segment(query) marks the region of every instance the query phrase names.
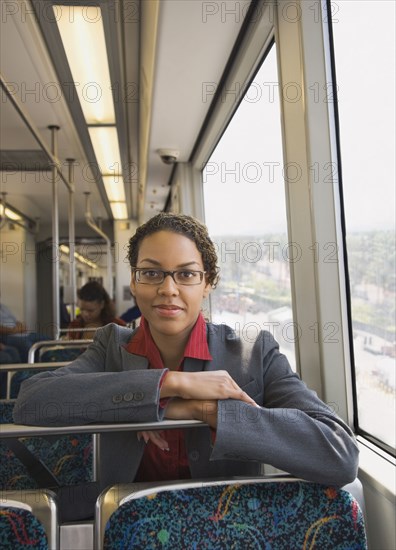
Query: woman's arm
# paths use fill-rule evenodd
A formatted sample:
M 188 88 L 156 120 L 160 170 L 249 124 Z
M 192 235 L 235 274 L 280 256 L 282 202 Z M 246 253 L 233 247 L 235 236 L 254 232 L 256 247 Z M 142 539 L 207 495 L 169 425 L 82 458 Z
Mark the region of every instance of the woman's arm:
M 338 485 L 343 485 L 354 480 L 357 474 L 358 460 L 358 448 L 352 432 L 333 410 L 321 401 L 314 392 L 307 387 L 291 369 L 286 358 L 279 353 L 278 345 L 267 332 L 263 342 L 263 377 L 264 388 L 263 401 L 260 408 L 253 408 L 249 404 L 234 400 L 223 400 L 218 402 L 217 432 L 216 441 L 211 459 L 253 460 L 273 465 L 275 467 L 307 480 Z
M 81 356 L 68 366 L 42 373 L 30 378 L 23 383 L 14 409 L 14 422 L 24 424 L 51 426 L 85 424 L 101 422 L 137 422 L 156 421 L 162 419 L 164 411 L 159 408 L 159 383 L 165 371 L 153 369 L 136 369 L 133 363 L 133 356 L 122 350 L 114 326 L 110 325 L 98 330 L 93 343 Z

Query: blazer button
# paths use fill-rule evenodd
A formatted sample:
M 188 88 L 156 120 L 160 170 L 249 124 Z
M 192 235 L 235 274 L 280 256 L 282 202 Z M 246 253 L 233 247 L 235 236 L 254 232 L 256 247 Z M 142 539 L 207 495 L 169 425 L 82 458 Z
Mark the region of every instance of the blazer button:
M 139 401 L 143 400 L 144 396 L 144 393 L 142 392 L 135 392 L 134 395 L 134 399 L 135 401 Z
M 116 404 L 122 402 L 123 398 L 124 397 L 120 394 L 114 394 L 112 398 L 112 402 Z
M 129 393 L 124 394 L 123 399 L 125 402 L 129 402 L 133 400 L 133 393 L 131 392 L 127 392 Z

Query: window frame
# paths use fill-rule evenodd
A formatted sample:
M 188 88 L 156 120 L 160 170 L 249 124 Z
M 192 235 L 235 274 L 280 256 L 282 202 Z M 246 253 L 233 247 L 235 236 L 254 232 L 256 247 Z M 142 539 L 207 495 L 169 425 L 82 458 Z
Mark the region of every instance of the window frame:
M 184 168 L 176 171 L 179 202 L 187 205 L 189 196 L 195 198 L 188 211 L 204 220 L 202 189 L 202 170 L 217 144 L 250 83 L 262 62 L 274 38 L 277 45 L 278 69 L 280 89 L 293 82 L 301 91 L 301 100 L 292 104 L 284 94 L 280 94 L 284 161 L 287 166 L 299 165 L 302 175 L 299 181 L 285 185 L 289 239 L 299 244 L 304 253 L 300 261 L 291 265 L 291 272 L 293 319 L 301 328 L 303 336 L 296 344 L 296 356 L 297 370 L 308 385 L 318 393 L 321 398 L 331 405 L 342 418 L 352 426 L 353 422 L 352 390 L 347 313 L 345 305 L 345 277 L 343 269 L 342 230 L 339 210 L 327 215 L 329 203 L 339 202 L 338 178 L 333 178 L 327 187 L 315 184 L 314 178 L 328 178 L 329 174 L 323 168 L 318 174 L 311 169 L 314 160 L 322 167 L 336 163 L 335 133 L 332 129 L 332 111 L 327 103 L 314 101 L 315 97 L 309 90 L 311 76 L 320 90 L 327 85 L 328 52 L 323 51 L 323 25 L 320 17 L 316 21 L 309 4 L 286 0 L 274 4 L 263 1 L 257 2 L 245 29 L 245 33 L 213 106 L 210 117 L 202 130 L 190 162 L 189 171 Z M 323 255 L 329 242 L 338 246 L 341 262 L 325 265 L 315 261 L 315 251 L 309 250 L 313 243 Z M 327 341 L 333 327 L 338 328 L 338 342 Z M 311 212 L 311 200 L 314 205 L 315 216 L 310 215 L 300 219 L 300 211 Z M 239 85 L 240 95 L 229 93 Z M 318 119 L 327 132 L 318 131 Z M 297 18 L 292 18 L 297 6 Z M 194 191 L 198 185 L 201 193 Z M 313 74 L 307 74 L 306 66 Z M 182 170 L 187 177 L 182 179 Z M 334 295 L 341 297 L 334 301 Z M 321 77 L 318 84 L 318 73 Z
M 330 0 L 299 2 L 293 0 L 280 0 L 276 3 L 268 3 L 263 0 L 255 4 L 236 53 L 223 80 L 217 99 L 211 107 L 210 117 L 206 120 L 189 163 L 177 167 L 174 180 L 179 203 L 185 212 L 204 220 L 202 171 L 263 60 L 274 38 L 276 43 L 280 89 L 286 90 L 290 82 L 301 90 L 301 101 L 291 102 L 284 93 L 280 94 L 284 161 L 286 165 L 296 163 L 301 169 L 300 181 L 285 183 L 289 240 L 298 243 L 303 251 L 301 260 L 291 265 L 293 319 L 303 331 L 303 337 L 296 344 L 297 370 L 305 382 L 353 428 L 357 430 L 356 393 L 354 382 L 352 335 L 343 210 L 337 112 L 331 30 L 327 16 L 330 12 Z M 240 95 L 225 92 L 235 90 L 237 82 L 240 86 Z M 309 213 L 301 218 L 300 211 Z M 333 338 L 332 329 L 338 329 Z
M 353 393 L 353 424 L 355 433 L 359 436 L 364 445 L 370 449 L 380 448 L 379 454 L 394 465 L 396 456 L 395 449 L 360 427 L 359 422 L 356 374 L 356 368 L 354 352 L 353 339 L 352 297 L 351 295 L 347 256 L 347 232 L 345 219 L 346 213 L 342 193 L 343 186 L 342 169 L 342 156 L 341 137 L 338 106 L 338 90 L 336 74 L 336 65 L 332 18 L 330 15 L 324 23 L 324 31 L 328 33 L 327 37 L 328 49 L 328 57 L 329 71 L 331 71 L 333 84 L 332 88 L 334 97 L 334 112 L 333 114 L 337 161 L 339 168 L 339 179 L 340 199 L 341 219 L 342 225 L 343 247 L 345 259 L 344 266 L 346 293 L 346 306 L 347 310 L 349 339 L 351 343 L 350 350 L 350 357 L 351 373 L 353 385 L 352 389 Z M 332 13 L 331 0 L 322 0 L 322 9 L 326 9 L 326 13 Z

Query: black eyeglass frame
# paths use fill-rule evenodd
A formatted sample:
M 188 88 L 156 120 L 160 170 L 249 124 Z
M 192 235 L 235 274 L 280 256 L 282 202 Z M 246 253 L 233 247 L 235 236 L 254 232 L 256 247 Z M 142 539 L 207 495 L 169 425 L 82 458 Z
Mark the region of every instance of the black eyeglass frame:
M 187 269 L 182 269 L 171 271 L 167 271 L 155 268 L 141 268 L 133 267 L 132 270 L 135 275 L 135 279 L 138 284 L 144 284 L 153 286 L 162 284 L 167 276 L 171 276 L 176 285 L 189 286 L 196 286 L 202 283 L 206 271 L 195 270 Z M 175 274 L 184 272 L 190 272 L 195 274 L 199 274 L 200 278 L 199 282 L 195 283 L 183 283 L 175 281 Z M 139 280 L 141 271 L 154 271 L 162 274 L 162 280 L 155 282 L 143 282 Z

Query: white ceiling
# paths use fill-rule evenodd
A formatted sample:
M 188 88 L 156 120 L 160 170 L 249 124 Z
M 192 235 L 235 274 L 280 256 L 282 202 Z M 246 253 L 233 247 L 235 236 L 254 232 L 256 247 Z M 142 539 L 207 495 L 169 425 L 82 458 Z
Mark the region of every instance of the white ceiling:
M 179 161 L 188 161 L 210 104 L 210 97 L 205 96 L 205 88 L 219 82 L 242 23 L 242 16 L 251 0 L 239 2 L 240 15 L 227 16 L 220 12 L 214 15 L 204 13 L 208 3 L 200 0 L 161 0 L 155 62 L 148 150 L 138 157 L 148 159 L 145 205 L 145 218 L 164 208 L 169 190 L 168 184 L 172 167 L 161 162 L 157 151 L 160 147 L 180 150 Z M 23 18 L 20 13 L 1 18 L 1 73 L 10 86 L 15 96 L 48 147 L 51 148 L 51 135 L 47 125 L 58 125 L 58 158 L 63 168 L 63 173 L 67 176 L 67 157 L 76 159 L 75 177 L 76 187 L 75 198 L 76 218 L 80 223 L 84 218 L 85 192 L 91 192 L 91 210 L 94 218 L 109 219 L 109 207 L 87 166 L 87 155 L 58 81 L 58 70 L 54 67 L 38 25 L 27 10 Z M 44 222 L 50 220 L 51 204 L 51 188 L 50 173 L 20 173 L 2 172 L 1 177 L 1 191 L 7 193 L 7 201 L 31 218 L 40 217 Z M 39 149 L 39 145 L 21 121 L 9 101 L 2 96 L 1 113 L 0 150 Z M 125 31 L 114 38 L 112 46 L 121 53 L 127 79 L 139 74 L 139 67 L 134 65 L 140 56 L 131 54 L 131 36 Z M 139 121 L 134 110 L 128 112 L 128 134 L 126 142 L 130 143 L 130 158 L 137 159 Z M 60 223 L 67 224 L 67 187 L 60 181 Z M 136 200 L 138 181 L 136 177 L 132 180 L 133 192 L 129 194 L 131 202 Z M 140 35 L 140 47 L 145 48 L 145 37 Z M 130 212 L 137 212 L 136 205 L 129 204 Z

